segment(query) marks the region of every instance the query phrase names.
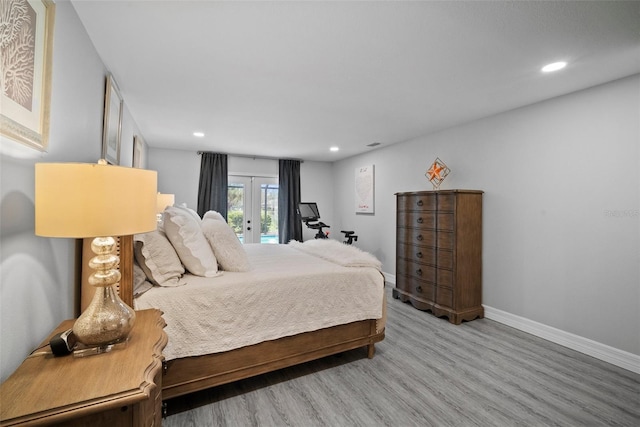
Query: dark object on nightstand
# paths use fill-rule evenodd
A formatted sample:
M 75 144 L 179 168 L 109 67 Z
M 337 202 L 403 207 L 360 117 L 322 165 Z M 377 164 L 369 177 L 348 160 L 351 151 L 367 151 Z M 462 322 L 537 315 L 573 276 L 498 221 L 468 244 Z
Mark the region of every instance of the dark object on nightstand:
M 61 333 L 57 334 L 50 340 L 49 344 L 51 349 L 54 356 L 62 356 L 70 354 L 73 351 L 77 341 L 72 329 L 69 329 Z

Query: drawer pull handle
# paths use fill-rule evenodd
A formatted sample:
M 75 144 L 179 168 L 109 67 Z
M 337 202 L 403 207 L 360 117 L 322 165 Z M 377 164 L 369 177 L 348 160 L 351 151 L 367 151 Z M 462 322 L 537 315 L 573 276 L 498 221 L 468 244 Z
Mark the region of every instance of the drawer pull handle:
M 423 291 L 421 286 L 417 286 L 416 289 L 416 290 L 418 293 L 422 293 Z
M 423 219 L 424 218 L 420 217 L 417 219 L 417 223 L 419 224 L 422 224 L 423 223 Z
M 423 236 L 421 235 L 419 235 L 416 237 L 418 241 L 422 241 L 423 240 Z
M 423 206 L 423 200 L 418 200 L 417 202 L 417 206 Z
M 417 271 L 416 269 L 416 273 L 418 276 L 422 276 L 422 271 L 423 270 L 419 269 Z
M 416 255 L 417 258 L 422 258 L 423 256 L 422 252 L 418 252 Z

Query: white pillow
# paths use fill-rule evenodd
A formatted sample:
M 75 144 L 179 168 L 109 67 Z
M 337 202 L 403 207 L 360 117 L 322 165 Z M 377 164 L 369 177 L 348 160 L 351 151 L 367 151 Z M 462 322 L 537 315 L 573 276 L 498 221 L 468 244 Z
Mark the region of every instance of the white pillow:
M 144 272 L 149 281 L 154 284 L 161 286 L 181 286 L 180 279 L 185 272 L 184 268 L 175 250 L 165 235 L 160 231 L 156 230 L 148 233 L 138 234 L 134 236 L 134 255 L 137 263 Z
M 149 290 L 153 287 L 152 283 L 148 281 L 145 273 L 143 269 L 139 266 L 137 262 L 134 262 L 133 269 L 133 274 L 134 278 L 133 285 L 133 294 L 134 298 L 139 296 Z
M 175 207 L 189 213 L 198 223 L 202 220 L 201 219 L 198 213 L 194 210 L 185 206 L 173 206 Z
M 204 214 L 203 219 L 210 219 L 219 220 L 225 222 L 227 222 L 226 221 L 222 215 L 219 212 L 211 210 Z
M 205 218 L 201 223 L 202 230 L 214 253 L 218 262 L 223 270 L 235 272 L 244 272 L 250 270 L 250 264 L 246 253 L 241 243 L 231 227 L 226 222 L 210 218 Z
M 164 221 L 164 228 L 167 236 L 185 267 L 191 273 L 198 276 L 207 277 L 213 277 L 218 275 L 217 260 L 200 227 L 200 223 L 185 208 L 171 207 L 167 207 L 163 213 Z

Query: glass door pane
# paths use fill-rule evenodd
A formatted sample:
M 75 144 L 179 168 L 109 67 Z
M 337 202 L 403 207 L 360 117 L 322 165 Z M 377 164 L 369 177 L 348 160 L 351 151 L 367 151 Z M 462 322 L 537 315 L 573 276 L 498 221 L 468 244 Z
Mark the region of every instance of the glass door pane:
M 245 240 L 245 212 L 250 211 L 251 197 L 247 197 L 247 193 L 251 188 L 251 181 L 249 177 L 233 176 L 228 176 L 228 202 L 227 221 L 238 237 L 243 243 Z
M 243 243 L 278 243 L 278 211 L 277 207 L 278 201 L 278 187 L 277 178 L 254 177 L 244 176 L 234 176 L 230 175 L 228 179 L 228 222 Z
M 268 243 L 275 244 L 279 243 L 278 234 L 278 184 L 276 178 L 254 178 L 254 187 L 257 191 L 259 187 L 259 198 L 254 205 L 257 206 L 256 217 L 260 218 L 260 234 L 259 239 L 260 243 Z

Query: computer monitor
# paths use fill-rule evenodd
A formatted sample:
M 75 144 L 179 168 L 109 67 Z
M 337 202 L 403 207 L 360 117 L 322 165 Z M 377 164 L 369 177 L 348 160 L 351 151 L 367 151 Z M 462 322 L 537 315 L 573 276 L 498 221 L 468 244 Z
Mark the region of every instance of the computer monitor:
M 302 221 L 315 221 L 319 220 L 320 216 L 318 208 L 316 202 L 301 202 L 299 205 L 299 212 L 301 216 Z

